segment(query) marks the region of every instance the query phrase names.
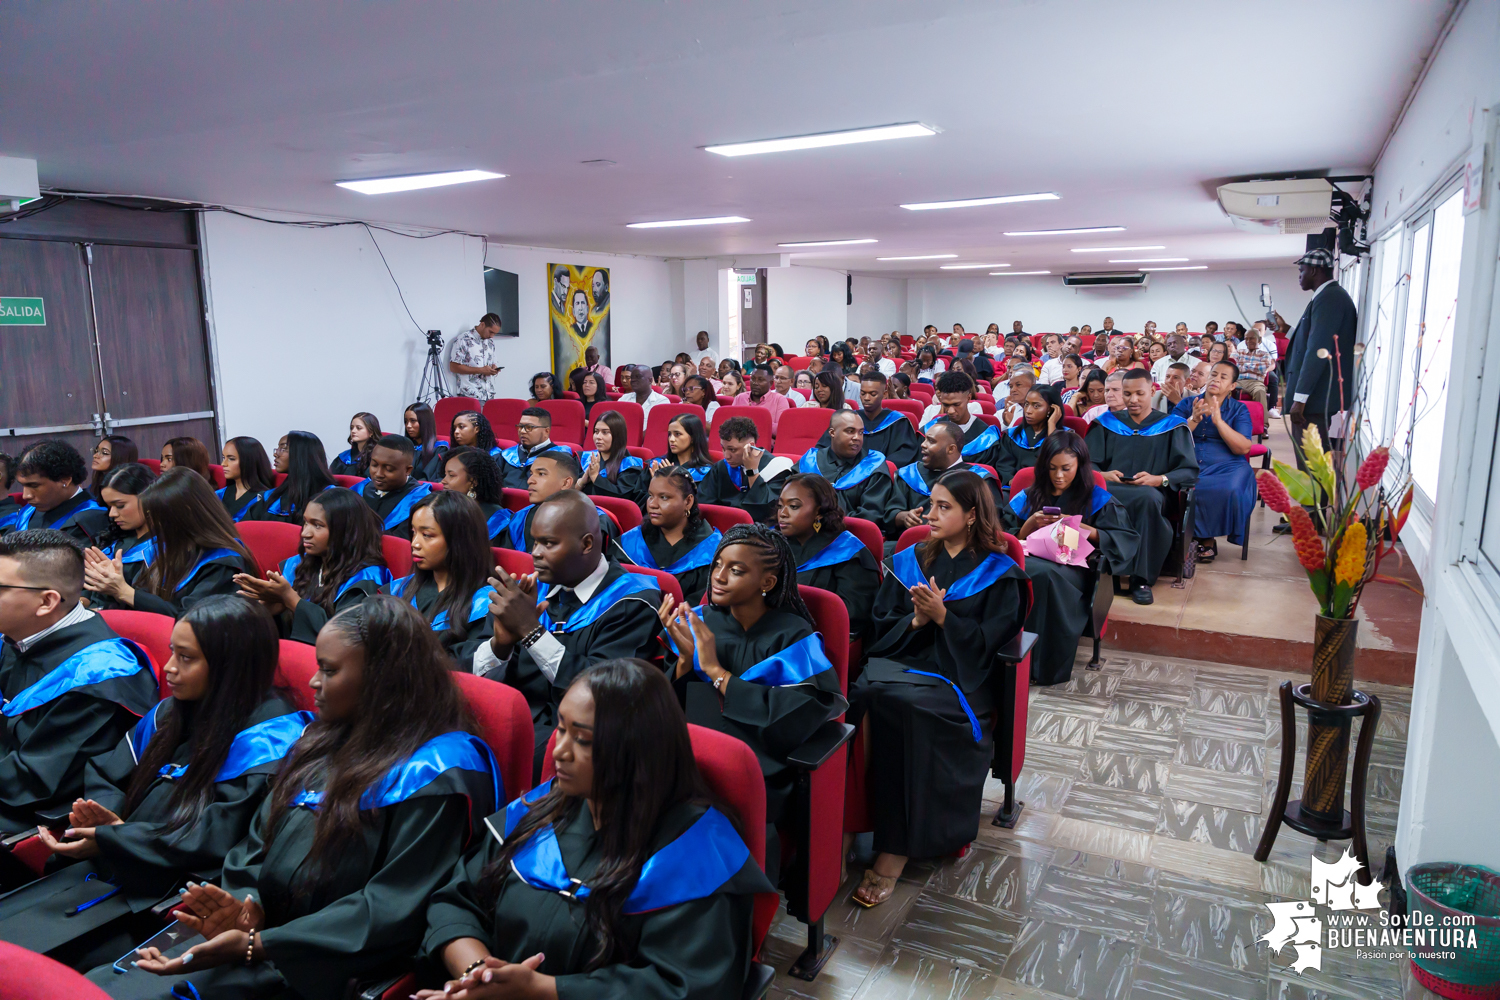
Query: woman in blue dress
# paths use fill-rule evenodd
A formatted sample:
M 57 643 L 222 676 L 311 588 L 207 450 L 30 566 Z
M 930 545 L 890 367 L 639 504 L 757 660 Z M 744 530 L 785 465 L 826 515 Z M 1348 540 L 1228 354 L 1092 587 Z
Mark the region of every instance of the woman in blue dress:
M 1194 511 L 1194 532 L 1199 545 L 1198 562 L 1210 562 L 1217 554 L 1216 537 L 1225 536 L 1231 545 L 1243 544 L 1249 516 L 1255 506 L 1257 493 L 1255 477 L 1247 456 L 1253 444 L 1251 418 L 1245 405 L 1230 397 L 1240 374 L 1234 362 L 1225 360 L 1214 363 L 1205 392 L 1179 402 L 1172 413 L 1185 419 L 1192 434 L 1200 470 L 1195 490 Z

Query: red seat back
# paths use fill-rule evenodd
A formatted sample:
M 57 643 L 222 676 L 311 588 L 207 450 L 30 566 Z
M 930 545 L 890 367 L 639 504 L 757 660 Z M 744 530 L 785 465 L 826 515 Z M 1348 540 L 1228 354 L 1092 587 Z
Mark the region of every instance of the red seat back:
M 335 484 L 342 487 L 351 489 L 363 481 L 364 477 L 334 474 L 332 478 Z
M 508 801 L 530 790 L 534 750 L 534 729 L 529 707 L 524 697 L 518 690 L 502 683 L 455 670 L 451 676 L 463 694 L 478 726 L 479 734 L 495 753 L 503 781 L 503 798 Z
M 153 613 L 122 609 L 118 610 L 104 610 L 99 613 L 106 624 L 121 637 L 139 645 L 147 654 L 158 682 L 159 691 L 163 699 L 171 694 L 163 675 L 163 669 L 170 656 L 170 635 L 177 621 L 172 617 Z
M 501 570 L 513 576 L 521 576 L 535 572 L 534 561 L 530 553 L 495 547 L 491 550 L 496 566 Z
M 513 512 L 521 510 L 529 504 L 529 495 L 527 490 L 508 487 L 502 487 L 502 503 L 509 510 Z
M 927 539 L 931 530 L 928 524 L 918 524 L 904 530 L 897 540 L 895 551 L 901 551 Z
M 980 404 L 982 414 L 994 415 L 996 411 L 996 407 L 993 399 L 980 399 L 976 397 L 976 401 Z
M 893 410 L 905 414 L 911 422 L 914 428 L 920 429 L 920 418 L 925 409 L 925 404 L 921 400 L 903 399 L 887 399 L 882 404 L 883 408 Z
M 657 456 L 651 452 L 651 450 L 643 446 L 637 446 L 633 445 L 627 447 L 627 451 L 631 456 L 639 458 L 648 463 Z
M 828 430 L 833 411 L 820 407 L 801 407 L 783 411 L 776 429 L 776 451 L 801 454 L 815 445 Z
M 574 399 L 543 400 L 536 405 L 548 411 L 552 418 L 550 436 L 553 442 L 582 445 L 587 441 L 591 447 L 591 435 L 586 436 L 585 426 L 585 411 L 582 402 Z
M 799 584 L 798 588 L 800 596 L 812 615 L 814 623 L 821 635 L 825 652 L 835 668 L 839 679 L 841 691 L 847 692 L 849 649 L 849 620 L 847 607 L 843 600 L 831 592 L 818 588 Z
M 698 505 L 709 524 L 718 531 L 723 532 L 738 524 L 753 524 L 753 519 L 749 513 L 738 508 L 709 504 Z
M 770 411 L 763 407 L 751 405 L 720 405 L 716 410 L 710 424 L 708 436 L 710 443 L 717 447 L 720 441 L 719 429 L 725 421 L 735 417 L 745 417 L 754 421 L 757 431 L 757 445 L 768 450 L 773 442 L 773 429 Z
M 633 502 L 621 497 L 616 497 L 597 495 L 592 498 L 596 505 L 604 510 L 612 516 L 622 533 L 642 525 L 642 515 L 639 507 Z
M 1247 398 L 1240 400 L 1250 415 L 1252 427 L 1252 436 L 1258 437 L 1266 433 L 1266 424 L 1264 407 L 1258 402 Z
M 794 372 L 806 369 L 810 365 L 812 358 L 805 355 L 794 355 L 784 359 L 785 362 Z
M 604 403 L 596 403 L 590 413 L 589 418 L 590 424 L 596 424 L 604 412 L 612 411 L 620 413 L 625 422 L 627 430 L 626 446 L 641 446 L 643 441 L 645 418 L 644 410 L 639 403 L 628 401 L 615 401 Z M 592 426 L 585 430 L 587 438 L 584 443 L 587 449 L 592 449 Z
M 1086 437 L 1089 427 L 1089 422 L 1079 416 L 1065 415 L 1063 419 L 1065 425 L 1076 433 L 1081 437 Z
M 4 984 L 0 989 L 0 996 L 7 1000 L 53 1000 L 64 997 L 74 1000 L 109 1000 L 109 996 L 78 972 L 54 960 L 16 945 L 0 941 L 0 968 L 5 971 Z
M 678 579 L 673 575 L 662 570 L 628 564 L 621 564 L 621 568 L 629 572 L 654 577 L 662 593 L 671 595 L 675 602 L 681 602 L 686 599 Z
M 434 405 L 434 418 L 438 436 L 447 437 L 450 431 L 453 419 L 456 414 L 468 410 L 482 413 L 482 404 L 478 399 L 466 396 L 450 396 L 438 400 Z
M 1004 430 L 1004 425 L 1000 415 L 981 413 L 976 415 L 976 419 L 1002 430 Z
M 160 475 L 161 471 L 159 459 L 143 458 L 136 460 L 141 464 L 146 466 L 152 471 L 154 475 Z
M 844 520 L 845 528 L 859 539 L 874 556 L 877 566 L 881 564 L 884 557 L 884 543 L 882 534 L 878 526 L 874 522 L 861 518 L 845 516 Z
M 261 568 L 262 574 L 278 568 L 281 562 L 301 552 L 301 528 L 295 525 L 274 521 L 243 521 L 236 525 L 241 538 Z
M 715 395 L 715 401 L 721 406 L 730 406 L 735 405 L 735 396 Z
M 281 640 L 278 665 L 279 679 L 287 685 L 298 710 L 314 711 L 313 696 L 309 683 L 317 668 L 315 647 L 291 640 Z
M 529 405 L 526 400 L 512 398 L 491 399 L 483 404 L 482 412 L 490 424 L 497 438 L 514 438 L 516 433 L 515 428 L 522 412 Z
M 667 451 L 667 428 L 672 419 L 681 414 L 690 413 L 698 416 L 700 420 L 705 419 L 703 407 L 693 404 L 669 403 L 659 403 L 654 406 L 648 415 L 643 437 L 643 444 L 653 456 L 665 455 Z
M 394 577 L 398 578 L 411 574 L 413 565 L 410 540 L 388 535 L 382 535 L 381 543 L 383 554 L 387 567 Z
M 224 488 L 227 484 L 227 480 L 222 465 L 212 464 L 209 467 L 212 482 L 215 489 Z

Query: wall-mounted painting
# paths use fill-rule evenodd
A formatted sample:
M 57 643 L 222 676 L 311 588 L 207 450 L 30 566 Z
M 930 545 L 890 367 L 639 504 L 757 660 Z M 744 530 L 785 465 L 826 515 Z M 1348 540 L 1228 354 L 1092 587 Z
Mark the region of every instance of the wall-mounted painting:
M 608 268 L 549 263 L 549 310 L 551 333 L 552 371 L 566 382 L 569 373 L 585 364 L 584 357 L 586 349 L 592 346 L 598 350 L 601 364 L 610 365 L 610 273 Z

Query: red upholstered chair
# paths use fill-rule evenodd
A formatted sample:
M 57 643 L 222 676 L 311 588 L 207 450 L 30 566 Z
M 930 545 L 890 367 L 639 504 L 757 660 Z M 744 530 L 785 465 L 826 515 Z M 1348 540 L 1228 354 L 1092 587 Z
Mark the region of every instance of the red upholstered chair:
M 996 407 L 993 399 L 975 399 L 980 404 L 982 415 L 995 415 L 996 411 Z
M 492 552 L 496 567 L 514 576 L 520 576 L 535 572 L 534 560 L 530 554 L 503 548 L 493 547 Z
M 1002 418 L 992 413 L 981 413 L 974 416 L 980 421 L 995 427 L 1003 431 L 1005 429 Z
M 672 419 L 683 413 L 691 413 L 704 420 L 704 409 L 696 404 L 667 403 L 655 405 L 649 413 L 643 436 L 643 445 L 651 452 L 652 456 L 663 456 L 667 450 L 667 428 Z
M 715 401 L 721 406 L 731 406 L 735 405 L 735 396 L 715 395 Z
M 982 403 L 987 402 L 993 407 L 995 400 L 993 396 L 986 390 L 978 388 L 974 394 L 974 399 Z M 980 379 L 979 385 L 988 384 Z
M 621 563 L 621 568 L 629 572 L 654 577 L 663 595 L 670 594 L 677 603 L 687 599 L 682 590 L 680 583 L 676 577 L 662 570 L 630 564 Z M 696 598 L 702 595 L 690 595 Z
M 709 504 L 701 504 L 700 509 L 708 523 L 718 531 L 723 532 L 736 525 L 753 523 L 753 519 L 749 513 L 739 508 Z
M 526 400 L 513 398 L 491 399 L 483 404 L 482 413 L 490 423 L 497 439 L 513 436 L 522 411 L 530 405 Z
M 874 522 L 861 518 L 845 516 L 844 520 L 845 528 L 859 539 L 873 555 L 878 567 L 882 562 L 884 555 L 884 543 L 882 534 L 878 526 Z
M 1266 420 L 1264 407 L 1258 402 L 1248 399 L 1240 400 L 1250 414 L 1252 426 L 1252 435 L 1254 439 L 1248 457 L 1262 457 L 1261 469 L 1267 469 L 1271 467 L 1271 453 L 1269 447 L 1264 443 L 1267 435 Z
M 775 451 L 783 453 L 800 455 L 815 446 L 829 427 L 833 411 L 820 407 L 800 407 L 783 411 L 776 429 Z
M 439 399 L 434 405 L 434 420 L 439 436 L 447 437 L 451 428 L 453 419 L 457 413 L 469 410 L 482 413 L 482 402 L 476 398 L 465 396 L 450 396 Z
M 5 1000 L 54 1000 L 61 997 L 70 1000 L 108 1000 L 108 995 L 78 972 L 52 959 L 12 944 L 0 941 L 0 969 L 4 969 L 4 984 L 0 988 L 0 996 Z
M 216 489 L 224 488 L 227 484 L 227 480 L 222 465 L 212 464 L 209 467 L 213 486 Z
M 273 521 L 242 521 L 236 526 L 241 539 L 254 557 L 260 568 L 262 576 L 267 572 L 278 568 L 281 562 L 301 552 L 301 528 L 297 525 Z
M 527 490 L 506 487 L 502 487 L 502 503 L 509 510 L 513 512 L 521 510 L 529 504 L 529 495 Z
M 463 694 L 478 725 L 479 734 L 495 753 L 503 781 L 503 800 L 507 802 L 530 790 L 534 747 L 534 731 L 530 710 L 524 697 L 518 690 L 502 683 L 455 670 L 451 675 Z
M 593 500 L 597 506 L 603 509 L 612 516 L 622 532 L 628 531 L 641 525 L 642 519 L 640 508 L 634 503 L 621 497 L 601 496 L 594 496 Z
M 587 440 L 591 446 L 591 436 L 586 436 L 585 426 L 585 410 L 581 401 L 570 399 L 540 401 L 537 405 L 548 411 L 552 418 L 550 436 L 553 441 L 559 443 L 583 445 Z
M 364 477 L 335 474 L 331 477 L 338 486 L 351 489 L 363 481 Z
M 770 411 L 763 407 L 750 405 L 720 405 L 715 412 L 708 429 L 709 441 L 716 444 L 720 441 L 718 431 L 724 422 L 734 417 L 745 417 L 753 421 L 757 429 L 757 446 L 770 449 L 773 439 L 773 429 Z M 782 411 L 784 415 L 794 411 Z
M 410 540 L 383 534 L 381 541 L 383 555 L 388 569 L 394 577 L 398 578 L 411 574 L 413 565 Z
M 997 472 L 993 467 L 982 463 L 969 463 L 975 467 L 985 470 L 994 481 L 999 485 L 1000 481 Z
M 141 458 L 137 460 L 140 464 L 147 466 L 152 471 L 154 475 L 160 475 L 160 459 Z
M 887 399 L 882 404 L 882 408 L 893 410 L 904 413 L 910 420 L 914 428 L 920 429 L 920 418 L 925 409 L 925 405 L 921 400 L 901 399 Z
M 794 355 L 784 359 L 787 366 L 795 372 L 806 369 L 810 365 L 812 358 L 805 355 Z
M 644 409 L 639 403 L 628 401 L 613 401 L 605 403 L 596 403 L 588 417 L 591 424 L 596 424 L 603 412 L 614 411 L 620 413 L 625 422 L 627 430 L 627 446 L 642 446 L 645 421 Z M 592 426 L 585 430 L 587 448 L 592 449 Z
M 99 612 L 105 623 L 121 637 L 137 644 L 149 655 L 164 698 L 170 693 L 161 679 L 162 669 L 171 655 L 170 638 L 172 630 L 176 623 L 173 617 L 148 612 L 110 609 Z
M 278 666 L 279 678 L 287 684 L 297 710 L 314 711 L 313 693 L 308 683 L 317 669 L 315 646 L 289 640 L 281 640 Z
M 1090 424 L 1080 416 L 1065 415 L 1063 419 L 1065 425 L 1076 433 L 1081 437 L 1086 437 Z
M 639 458 L 646 462 L 648 462 L 658 456 L 652 453 L 651 450 L 643 446 L 632 445 L 627 447 L 627 451 L 631 456 Z
M 563 394 L 563 399 L 573 400 L 581 402 L 582 398 L 579 393 L 571 390 L 565 390 Z

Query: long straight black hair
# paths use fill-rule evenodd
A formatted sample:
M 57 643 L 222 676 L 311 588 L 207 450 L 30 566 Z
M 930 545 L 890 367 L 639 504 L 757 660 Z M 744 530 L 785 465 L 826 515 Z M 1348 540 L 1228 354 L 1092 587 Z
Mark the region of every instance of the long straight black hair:
M 1035 512 L 1046 506 L 1058 506 L 1065 515 L 1087 515 L 1095 484 L 1090 454 L 1084 439 L 1071 429 L 1062 426 L 1048 436 L 1041 445 L 1035 467 L 1035 481 L 1026 491 L 1030 511 Z M 1077 460 L 1077 468 L 1073 481 L 1060 496 L 1053 496 L 1049 472 L 1051 460 L 1060 454 L 1071 454 Z
M 318 493 L 334 485 L 328 466 L 325 449 L 320 439 L 310 432 L 292 430 L 287 433 L 287 448 L 288 470 L 286 480 L 267 496 L 268 506 L 284 499 L 283 506 L 291 508 L 291 513 L 299 516 L 309 500 Z
M 216 775 L 226 759 L 235 736 L 247 727 L 249 720 L 271 691 L 275 681 L 279 650 L 278 630 L 273 617 L 260 603 L 225 594 L 194 604 L 179 621 L 190 627 L 208 665 L 208 686 L 202 699 L 192 703 L 173 698 L 157 708 L 157 728 L 130 776 L 122 818 L 128 819 L 186 738 L 192 740 L 186 772 L 174 787 L 167 803 L 171 811 L 166 828 L 174 831 L 194 821 L 215 798 Z
M 125 495 L 138 496 L 155 481 L 156 475 L 150 468 L 140 463 L 130 463 L 122 465 L 117 465 L 106 472 L 100 488 L 99 501 L 103 503 L 102 490 L 107 488 Z M 101 548 L 106 548 L 124 539 L 136 537 L 136 533 L 119 528 L 112 519 L 109 528 L 98 537 L 97 542 Z
M 447 549 L 445 567 L 448 574 L 448 585 L 427 612 L 427 622 L 434 620 L 444 611 L 448 612 L 449 627 L 444 636 L 461 641 L 467 635 L 469 610 L 474 594 L 484 586 L 495 565 L 486 520 L 476 502 L 464 495 L 451 490 L 432 492 L 414 505 L 413 510 L 429 509 L 442 532 Z M 431 569 L 415 567 L 400 597 L 410 600 L 434 577 Z
M 688 460 L 679 462 L 677 456 L 671 452 L 669 441 L 667 459 L 673 463 L 689 467 L 697 467 L 711 464 L 712 460 L 709 454 L 708 436 L 702 419 L 691 413 L 682 413 L 672 418 L 667 426 L 676 423 L 687 433 L 691 441 L 691 450 Z
M 419 401 L 408 406 L 404 413 L 415 414 L 419 427 L 419 440 L 412 441 L 417 451 L 419 461 L 430 457 L 437 448 L 437 439 L 435 414 L 431 406 L 425 402 Z M 405 422 L 403 414 L 403 434 L 405 434 Z
M 601 661 L 581 674 L 572 683 L 587 687 L 594 700 L 593 787 L 588 797 L 595 807 L 600 841 L 600 864 L 590 880 L 584 915 L 593 948 L 584 971 L 634 959 L 634 945 L 620 924 L 623 905 L 638 881 L 666 813 L 685 803 L 715 805 L 738 828 L 738 817 L 726 805 L 716 804 L 697 766 L 683 711 L 663 671 L 636 658 Z M 586 799 L 566 796 L 555 785 L 522 818 L 495 860 L 485 867 L 476 888 L 490 910 L 504 882 L 512 877 L 511 860 L 532 834 L 552 824 L 566 824 L 576 816 Z
M 1005 554 L 1005 545 L 1001 536 L 1001 526 L 990 489 L 976 473 L 964 469 L 946 472 L 934 483 L 934 487 L 941 485 L 949 492 L 962 510 L 975 512 L 975 521 L 971 528 L 966 547 L 980 559 L 992 552 Z M 930 567 L 938 552 L 944 547 L 944 542 L 930 538 L 918 546 L 918 556 L 924 570 Z
M 335 486 L 321 492 L 310 501 L 323 509 L 329 532 L 328 547 L 323 555 L 303 555 L 291 582 L 294 590 L 302 599 L 311 600 L 331 616 L 339 588 L 354 574 L 365 567 L 385 565 L 382 547 L 383 526 L 380 519 L 363 499 L 351 490 Z
M 239 459 L 240 474 L 239 483 L 252 492 L 262 492 L 272 489 L 275 484 L 275 475 L 272 465 L 262 444 L 256 438 L 245 436 L 230 438 L 226 444 L 235 446 Z
M 239 553 L 247 570 L 259 577 L 259 565 L 239 536 L 235 524 L 207 481 L 186 466 L 177 466 L 164 473 L 140 494 L 141 509 L 155 543 L 155 557 L 141 573 L 136 585 L 158 596 L 170 599 L 176 588 L 200 557 L 211 549 L 227 548 Z
M 612 480 L 617 477 L 622 460 L 628 456 L 628 429 L 622 415 L 617 410 L 607 410 L 602 413 L 593 424 L 604 423 L 611 433 L 611 445 L 609 453 L 600 453 L 601 466 Z
M 138 447 L 132 439 L 124 435 L 111 434 L 102 438 L 101 443 L 108 441 L 111 447 L 111 465 L 103 470 L 97 470 L 93 472 L 90 490 L 96 499 L 100 499 L 102 489 L 110 473 L 123 465 L 137 462 L 139 458 Z M 0 487 L 8 487 L 10 483 L 0 483 Z

